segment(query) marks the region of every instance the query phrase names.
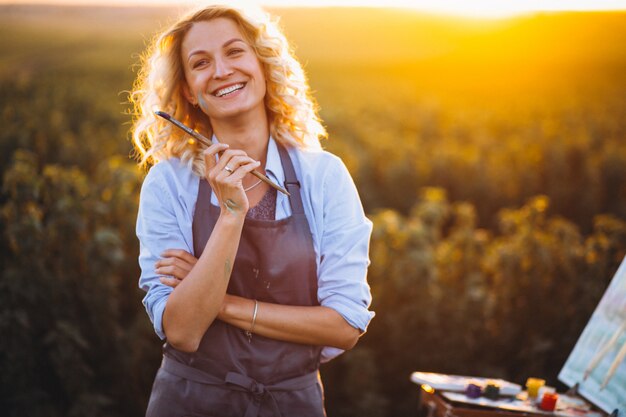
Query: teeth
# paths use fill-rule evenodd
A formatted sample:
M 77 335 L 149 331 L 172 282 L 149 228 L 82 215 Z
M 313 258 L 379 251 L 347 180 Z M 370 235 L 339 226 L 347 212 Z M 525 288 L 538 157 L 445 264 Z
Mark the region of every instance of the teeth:
M 220 97 L 221 97 L 227 94 L 231 93 L 244 87 L 244 83 L 239 83 L 219 90 L 215 93 L 215 96 Z

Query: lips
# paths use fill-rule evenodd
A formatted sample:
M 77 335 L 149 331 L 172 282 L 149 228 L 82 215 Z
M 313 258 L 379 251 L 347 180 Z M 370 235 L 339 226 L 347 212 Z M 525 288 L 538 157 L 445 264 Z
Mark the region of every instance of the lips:
M 237 83 L 215 90 L 212 94 L 217 97 L 223 97 L 241 89 L 245 87 L 245 83 Z

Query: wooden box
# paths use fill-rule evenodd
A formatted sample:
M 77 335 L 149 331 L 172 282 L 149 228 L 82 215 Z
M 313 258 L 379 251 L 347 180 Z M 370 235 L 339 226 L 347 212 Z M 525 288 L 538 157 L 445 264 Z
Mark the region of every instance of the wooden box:
M 546 417 L 546 414 L 540 413 L 531 413 L 515 411 L 511 411 L 494 408 L 490 408 L 479 406 L 474 406 L 467 404 L 454 403 L 444 398 L 440 393 L 428 386 L 421 386 L 419 397 L 418 417 L 423 417 Z

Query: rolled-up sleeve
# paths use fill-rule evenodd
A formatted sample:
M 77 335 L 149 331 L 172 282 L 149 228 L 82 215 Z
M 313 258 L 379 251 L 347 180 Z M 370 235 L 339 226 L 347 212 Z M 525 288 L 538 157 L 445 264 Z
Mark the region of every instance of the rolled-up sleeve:
M 191 253 L 192 251 L 185 239 L 180 227 L 175 206 L 175 201 L 163 178 L 163 171 L 157 164 L 147 175 L 142 186 L 136 228 L 136 233 L 140 243 L 139 263 L 141 270 L 139 281 L 139 287 L 146 292 L 143 303 L 157 335 L 162 339 L 166 338 L 163 328 L 162 319 L 168 297 L 173 289 L 161 283 L 155 271 L 155 264 L 165 249 L 184 249 Z
M 359 196 L 353 181 L 344 164 L 338 159 L 326 173 L 324 187 L 323 224 L 320 249 L 320 262 L 318 274 L 318 297 L 321 305 L 336 310 L 349 324 L 365 333 L 369 323 L 374 316 L 374 312 L 369 311 L 372 297 L 366 277 L 369 264 L 369 245 L 372 228 L 372 222 L 365 216 Z

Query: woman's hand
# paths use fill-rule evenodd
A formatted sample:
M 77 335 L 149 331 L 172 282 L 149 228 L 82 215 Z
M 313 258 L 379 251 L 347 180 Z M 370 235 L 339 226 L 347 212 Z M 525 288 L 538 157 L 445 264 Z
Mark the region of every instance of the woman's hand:
M 168 275 L 166 276 L 161 276 L 160 279 L 161 283 L 174 288 L 188 275 L 194 265 L 196 264 L 197 260 L 193 255 L 186 251 L 181 249 L 168 249 L 162 253 L 162 258 L 155 263 L 155 272 L 160 275 Z
M 249 203 L 243 187 L 243 178 L 249 173 L 260 166 L 260 162 L 250 158 L 243 150 L 230 150 L 227 144 L 219 143 L 212 145 L 204 151 L 205 165 L 205 176 L 217 198 L 220 203 L 222 210 L 222 214 L 229 214 L 244 218 L 249 208 Z M 222 151 L 222 153 L 217 162 L 214 157 Z

